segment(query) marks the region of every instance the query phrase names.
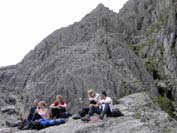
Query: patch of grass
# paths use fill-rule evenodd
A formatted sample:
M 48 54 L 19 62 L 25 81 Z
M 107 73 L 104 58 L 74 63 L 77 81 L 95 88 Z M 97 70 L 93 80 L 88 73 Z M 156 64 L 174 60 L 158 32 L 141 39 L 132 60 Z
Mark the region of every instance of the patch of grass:
M 146 67 L 148 71 L 149 71 L 152 75 L 154 71 L 157 71 L 158 64 L 157 63 L 155 60 L 155 59 L 152 58 L 148 60 L 145 64 Z
M 176 119 L 176 115 L 173 113 L 175 109 L 173 102 L 166 97 L 165 97 L 160 96 L 156 98 L 157 102 L 161 108 L 163 110 L 168 113 L 171 117 Z
M 172 131 L 168 128 L 163 128 L 162 133 L 170 133 Z
M 161 29 L 161 27 L 162 29 L 165 24 L 166 26 L 166 22 L 167 18 L 166 16 L 160 16 L 160 17 L 157 22 L 156 22 L 152 24 L 146 29 L 145 34 L 146 36 L 150 36 L 152 33 L 156 33 L 160 31 Z
M 148 39 L 146 43 L 151 46 L 154 45 L 155 41 L 154 39 Z
M 154 39 L 147 39 L 146 41 L 142 43 L 137 45 L 129 44 L 128 47 L 130 49 L 133 51 L 134 51 L 135 54 L 138 55 L 138 53 L 142 50 L 147 46 L 151 46 L 154 45 L 155 41 Z
M 159 74 L 158 68 L 158 64 L 156 60 L 153 58 L 151 58 L 146 62 L 145 63 L 146 68 L 151 75 L 152 75 L 155 80 L 157 79 L 161 79 L 160 80 L 165 78 L 163 76 Z
M 145 35 L 148 36 L 152 34 L 153 33 L 158 33 L 156 32 L 160 31 L 161 27 L 160 22 L 159 24 L 158 22 L 153 24 L 148 28 L 147 29 L 145 32 Z
M 137 119 L 140 119 L 141 117 L 141 113 L 140 112 L 136 112 L 135 116 L 133 116 Z

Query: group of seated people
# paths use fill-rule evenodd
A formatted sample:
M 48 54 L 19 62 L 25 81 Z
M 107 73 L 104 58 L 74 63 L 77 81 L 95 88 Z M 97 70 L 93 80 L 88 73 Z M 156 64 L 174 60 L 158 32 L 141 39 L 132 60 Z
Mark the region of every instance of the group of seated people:
M 100 93 L 99 95 L 94 89 L 93 91 L 92 89 L 88 91 L 89 105 L 88 107 L 82 109 L 76 117 L 81 118 L 82 121 L 90 121 L 90 117 L 94 115 L 94 113 L 98 114 L 100 119 L 103 119 L 105 115 L 110 116 L 111 116 L 113 107 L 113 102 L 111 98 L 107 96 L 106 91 L 102 91 L 101 95 Z
M 57 95 L 56 98 L 56 100 L 50 106 L 49 105 L 50 109 L 47 108 L 47 105 L 45 101 L 40 101 L 37 99 L 34 100 L 33 105 L 30 110 L 28 115 L 27 118 L 23 117 L 20 119 L 22 120 L 21 122 L 13 123 L 6 121 L 6 125 L 12 127 L 18 127 L 20 129 L 28 129 L 32 128 L 34 122 L 41 120 L 47 120 L 54 119 L 65 118 L 70 116 L 70 114 L 66 112 L 66 109 L 67 105 L 64 99 L 61 95 Z
M 64 99 L 61 95 L 57 95 L 56 98 L 56 99 L 49 107 L 50 109 L 47 108 L 47 105 L 45 101 L 42 101 L 34 100 L 32 108 L 30 110 L 29 114 L 27 118 L 23 118 L 22 122 L 16 123 L 11 123 L 7 121 L 6 124 L 9 126 L 13 127 L 17 127 L 20 129 L 30 129 L 34 122 L 42 119 L 45 120 L 53 120 L 61 118 L 67 118 L 72 115 L 66 112 L 67 105 Z M 84 108 L 79 112 L 77 116 L 73 117 L 73 119 L 80 119 L 83 121 L 90 121 L 90 117 L 94 115 L 94 113 L 97 113 L 98 114 L 100 119 L 103 119 L 106 113 L 108 117 L 110 115 L 111 115 L 113 104 L 112 100 L 111 98 L 107 96 L 106 92 L 104 90 L 101 94 L 96 93 L 96 91 L 91 89 L 91 90 L 88 91 L 88 95 L 89 103 L 88 107 Z

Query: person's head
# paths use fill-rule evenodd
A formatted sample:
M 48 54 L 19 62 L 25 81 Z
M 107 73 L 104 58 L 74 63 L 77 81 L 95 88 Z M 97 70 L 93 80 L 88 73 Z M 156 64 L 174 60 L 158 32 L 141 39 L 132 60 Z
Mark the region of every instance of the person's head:
M 101 95 L 101 99 L 106 99 L 107 95 L 106 91 L 102 91 Z
M 38 107 L 42 109 L 47 107 L 45 106 L 47 105 L 45 101 L 41 101 L 38 103 Z
M 60 102 L 64 101 L 64 100 L 63 96 L 59 95 L 57 95 L 56 98 L 57 101 Z
M 89 92 L 88 93 L 89 97 L 95 97 L 96 93 L 95 90 L 91 89 L 87 91 Z
M 36 106 L 38 105 L 39 101 L 40 100 L 36 99 L 33 101 L 33 106 L 37 107 Z

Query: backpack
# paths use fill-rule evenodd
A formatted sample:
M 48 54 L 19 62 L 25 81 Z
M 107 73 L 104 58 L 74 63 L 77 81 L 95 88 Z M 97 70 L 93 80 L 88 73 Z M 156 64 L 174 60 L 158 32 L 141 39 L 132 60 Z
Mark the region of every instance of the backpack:
M 68 118 L 73 115 L 68 112 L 65 112 L 62 114 L 62 118 Z
M 117 108 L 113 108 L 115 109 L 112 109 L 111 117 L 115 117 L 124 116 L 122 112 Z
M 47 127 L 58 125 L 66 123 L 64 122 L 66 121 L 62 118 L 58 118 L 60 119 L 51 120 L 45 119 L 39 119 L 38 121 L 34 121 L 32 124 L 32 129 L 36 129 L 39 130 L 43 129 Z

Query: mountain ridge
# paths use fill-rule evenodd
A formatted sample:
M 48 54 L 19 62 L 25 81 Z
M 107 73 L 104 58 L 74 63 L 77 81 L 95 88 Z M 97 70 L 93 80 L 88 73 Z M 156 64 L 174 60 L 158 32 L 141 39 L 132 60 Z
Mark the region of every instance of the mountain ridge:
M 129 0 L 120 11 L 118 14 L 112 11 L 100 4 L 90 13 L 85 16 L 81 21 L 67 27 L 55 31 L 44 39 L 29 53 L 28 53 L 20 63 L 10 68 L 0 68 L 0 89 L 8 91 L 19 97 L 19 101 L 25 106 L 26 111 L 35 97 L 46 101 L 50 104 L 52 102 L 57 94 L 62 94 L 68 103 L 70 111 L 77 112 L 78 110 L 80 97 L 86 101 L 87 97 L 87 90 L 92 88 L 99 92 L 106 90 L 108 94 L 112 96 L 115 103 L 118 98 L 134 93 L 145 91 L 153 95 L 159 95 L 166 96 L 177 103 L 177 97 L 176 93 L 177 86 L 175 81 L 177 72 L 176 53 L 176 7 L 175 9 L 176 2 L 172 0 L 158 0 L 154 1 L 150 0 Z M 4 105 L 9 98 L 8 97 L 4 98 L 0 102 Z

